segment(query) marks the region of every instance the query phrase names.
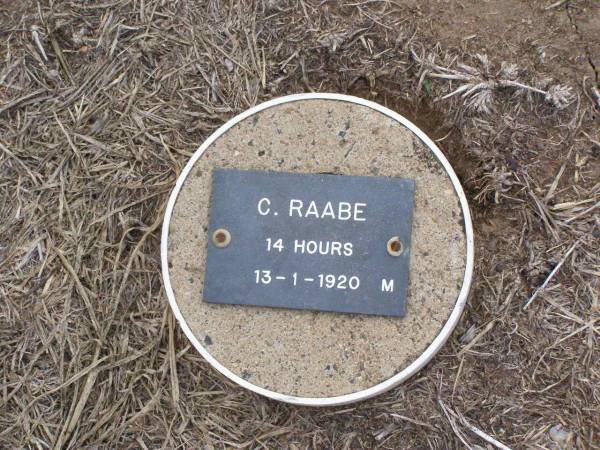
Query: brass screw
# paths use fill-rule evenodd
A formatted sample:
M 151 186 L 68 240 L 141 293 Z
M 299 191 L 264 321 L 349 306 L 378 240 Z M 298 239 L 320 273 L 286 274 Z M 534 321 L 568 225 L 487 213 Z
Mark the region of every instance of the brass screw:
M 219 248 L 223 248 L 229 245 L 231 241 L 231 235 L 228 230 L 220 228 L 214 231 L 212 235 L 212 240 L 214 245 Z
M 387 249 L 388 253 L 392 256 L 399 256 L 403 253 L 404 249 L 403 243 L 402 242 L 398 236 L 393 236 L 387 243 Z

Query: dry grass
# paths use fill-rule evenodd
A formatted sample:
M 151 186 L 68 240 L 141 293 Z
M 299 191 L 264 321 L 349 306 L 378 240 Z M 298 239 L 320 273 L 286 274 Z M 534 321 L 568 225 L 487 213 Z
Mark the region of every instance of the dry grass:
M 555 63 L 542 66 L 530 60 L 497 61 L 492 47 L 485 56 L 438 44 L 422 10 L 409 1 L 314 2 L 310 1 L 198 2 L 194 0 L 0 1 L 0 448 L 337 448 L 503 448 L 600 448 L 599 286 L 600 266 L 600 178 L 598 116 L 593 100 L 598 88 L 575 69 L 565 80 Z M 169 311 L 159 276 L 159 229 L 166 197 L 189 154 L 218 126 L 238 112 L 274 96 L 305 91 L 333 91 L 370 97 L 410 116 L 438 140 L 463 180 L 473 208 L 478 244 L 478 272 L 468 309 L 455 335 L 432 364 L 406 384 L 374 400 L 346 408 L 312 410 L 274 403 L 237 388 L 210 369 L 179 331 Z M 580 14 L 590 2 L 535 2 L 540 18 L 566 16 L 565 6 Z

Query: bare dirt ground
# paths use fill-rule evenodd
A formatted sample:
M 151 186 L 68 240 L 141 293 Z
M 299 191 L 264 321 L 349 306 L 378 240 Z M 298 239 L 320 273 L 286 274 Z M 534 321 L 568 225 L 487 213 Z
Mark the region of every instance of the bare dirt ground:
M 502 448 L 600 448 L 600 307 L 599 303 L 600 245 L 600 3 L 594 0 L 438 0 L 276 1 L 234 2 L 183 0 L 30 1 L 0 0 L 0 448 L 237 448 L 241 449 Z M 409 382 L 376 399 L 349 407 L 316 410 L 275 403 L 236 387 L 211 370 L 181 334 L 170 313 L 160 280 L 159 233 L 166 198 L 187 158 L 210 133 L 233 115 L 273 96 L 310 91 L 344 92 L 376 100 L 408 116 L 435 138 L 456 169 L 469 196 L 475 221 L 478 268 L 469 305 L 455 334 L 431 364 Z

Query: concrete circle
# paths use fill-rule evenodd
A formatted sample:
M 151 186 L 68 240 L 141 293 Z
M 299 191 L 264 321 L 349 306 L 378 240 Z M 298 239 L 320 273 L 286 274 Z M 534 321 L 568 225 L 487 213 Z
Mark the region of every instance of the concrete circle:
M 276 99 L 253 108 L 232 119 L 207 139 L 184 168 L 168 201 L 162 233 L 161 252 L 163 279 L 172 309 L 186 335 L 201 354 L 219 371 L 235 382 L 257 393 L 290 403 L 310 405 L 339 405 L 368 398 L 390 389 L 413 375 L 433 357 L 449 336 L 459 319 L 465 304 L 473 272 L 473 233 L 468 205 L 460 184 L 450 165 L 436 145 L 418 128 L 401 116 L 378 104 L 354 97 L 335 94 L 301 94 Z M 409 282 L 406 317 L 400 318 L 210 304 L 201 301 L 206 248 L 211 172 L 212 168 L 229 168 L 312 173 L 325 172 L 336 174 L 412 178 L 416 183 Z

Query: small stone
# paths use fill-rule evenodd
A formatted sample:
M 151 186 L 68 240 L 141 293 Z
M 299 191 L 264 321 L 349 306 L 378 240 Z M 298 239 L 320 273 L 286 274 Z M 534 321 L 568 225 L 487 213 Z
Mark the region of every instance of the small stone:
M 558 424 L 554 426 L 549 430 L 549 435 L 551 440 L 559 444 L 564 444 L 570 442 L 572 438 L 573 434 L 572 432 L 564 428 L 562 424 Z
M 230 59 L 226 58 L 224 60 L 224 64 L 228 72 L 233 72 L 234 68 L 234 64 L 233 63 Z
M 53 80 L 58 80 L 60 79 L 60 75 L 57 69 L 51 69 L 47 72 L 48 78 L 49 78 Z
M 477 325 L 473 324 L 466 330 L 460 338 L 460 342 L 463 344 L 467 344 L 471 342 L 474 338 L 476 334 L 476 326 Z

